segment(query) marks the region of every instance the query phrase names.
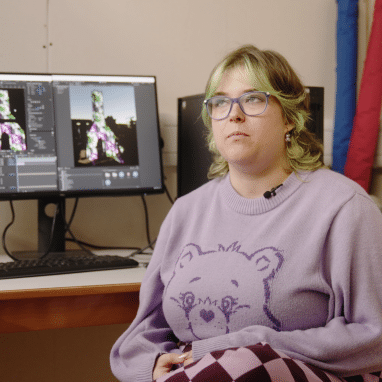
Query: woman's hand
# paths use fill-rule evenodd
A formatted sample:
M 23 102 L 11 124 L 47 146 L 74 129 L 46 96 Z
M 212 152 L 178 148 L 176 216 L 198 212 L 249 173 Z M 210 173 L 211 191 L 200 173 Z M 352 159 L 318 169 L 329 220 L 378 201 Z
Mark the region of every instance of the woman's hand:
M 193 362 L 192 357 L 192 351 L 180 355 L 173 353 L 169 353 L 163 354 L 158 358 L 153 371 L 153 381 L 168 373 L 172 370 L 173 365 L 178 364 L 184 363 L 184 366 L 188 364 Z
M 185 366 L 195 361 L 193 360 L 192 355 L 192 350 L 188 352 L 183 354 L 182 356 L 184 356 L 184 362 L 183 366 Z

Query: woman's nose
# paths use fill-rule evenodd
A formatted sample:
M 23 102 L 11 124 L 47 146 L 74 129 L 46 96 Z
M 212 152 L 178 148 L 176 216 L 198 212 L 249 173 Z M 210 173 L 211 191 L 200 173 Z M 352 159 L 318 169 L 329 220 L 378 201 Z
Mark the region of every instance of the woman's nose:
M 232 106 L 232 107 L 229 118 L 231 122 L 241 123 L 245 121 L 245 115 L 242 110 L 240 106 L 236 101 Z

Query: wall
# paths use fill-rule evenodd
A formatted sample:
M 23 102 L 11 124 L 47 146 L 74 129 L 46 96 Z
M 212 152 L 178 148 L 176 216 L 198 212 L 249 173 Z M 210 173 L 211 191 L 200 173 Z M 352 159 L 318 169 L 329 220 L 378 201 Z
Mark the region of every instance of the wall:
M 278 50 L 291 62 L 306 84 L 325 87 L 325 127 L 329 132 L 326 136 L 326 160 L 330 162 L 332 124 L 334 112 L 335 86 L 335 40 L 336 2 L 332 0 L 271 0 L 267 1 L 239 0 L 234 2 L 227 0 L 206 1 L 202 0 L 143 0 L 139 1 L 99 0 L 33 0 L 26 2 L 22 0 L 3 0 L 0 27 L 0 71 L 106 74 L 152 74 L 157 76 L 161 132 L 165 142 L 164 159 L 168 174 L 175 174 L 176 152 L 177 97 L 202 93 L 212 67 L 228 51 L 244 43 L 251 43 L 260 47 Z M 140 246 L 146 243 L 143 211 L 139 198 L 106 198 L 102 199 L 81 199 L 78 212 L 72 226 L 78 237 L 99 245 Z M 16 222 L 8 232 L 7 243 L 10 250 L 34 249 L 37 245 L 35 225 L 36 201 L 16 202 Z M 155 236 L 169 207 L 166 196 L 148 196 L 148 204 L 156 207 L 150 210 L 152 235 Z M 10 211 L 7 203 L 0 203 L 0 232 L 10 220 Z
M 334 118 L 336 6 L 336 0 L 192 0 L 124 0 L 2 0 L 0 18 L 0 71 L 105 74 L 148 74 L 157 76 L 161 131 L 165 141 L 164 156 L 166 182 L 173 197 L 176 190 L 176 144 L 177 98 L 203 92 L 209 73 L 217 61 L 230 50 L 244 43 L 252 43 L 261 48 L 275 49 L 285 55 L 308 86 L 325 86 L 325 161 L 330 164 L 331 144 L 331 132 Z M 110 347 L 125 326 L 105 327 L 0 335 L 0 368 L 3 382 L 18 381 L 115 381 L 108 369 L 107 359 Z M 72 229 L 79 238 L 101 245 L 127 245 L 140 246 L 146 243 L 142 203 L 139 197 L 121 198 L 81 199 Z M 35 201 L 16 202 L 16 222 L 6 237 L 10 250 L 32 249 L 36 247 L 35 221 L 37 209 Z M 165 195 L 147 196 L 152 236 L 156 236 L 160 225 L 170 206 Z M 0 206 L 0 233 L 10 219 L 9 205 L 4 201 Z
M 309 1 L 293 0 L 289 1 L 271 0 L 266 2 L 242 0 L 233 2 L 228 0 L 215 1 L 193 0 L 132 1 L 54 1 L 50 2 L 48 60 L 49 70 L 54 72 L 119 73 L 139 74 L 143 72 L 157 75 L 158 83 L 161 128 L 165 139 L 165 164 L 175 164 L 176 141 L 174 132 L 177 121 L 176 98 L 203 92 L 207 78 L 213 66 L 226 52 L 243 43 L 252 43 L 260 47 L 278 50 L 285 55 L 306 83 L 312 86 L 324 86 L 326 90 L 326 118 L 332 119 L 334 114 L 335 48 L 333 37 L 336 15 L 336 4 L 333 0 Z

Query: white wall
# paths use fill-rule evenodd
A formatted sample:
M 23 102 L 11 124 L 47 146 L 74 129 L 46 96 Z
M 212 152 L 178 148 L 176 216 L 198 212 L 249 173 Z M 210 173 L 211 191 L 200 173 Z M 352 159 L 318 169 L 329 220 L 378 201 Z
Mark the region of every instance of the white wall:
M 26 2 L 22 0 L 3 0 L 2 36 L 8 36 L 0 40 L 0 50 L 3 54 L 0 63 L 0 71 L 32 71 L 43 72 L 105 74 L 153 74 L 157 76 L 161 127 L 166 142 L 164 163 L 172 165 L 176 164 L 176 148 L 177 98 L 203 92 L 209 74 L 216 62 L 230 50 L 244 43 L 254 44 L 261 48 L 274 49 L 285 55 L 308 86 L 325 86 L 325 118 L 331 122 L 334 113 L 336 1 L 332 0 L 235 0 L 206 1 L 202 0 L 142 0 L 138 1 L 102 0 L 34 0 Z
M 176 126 L 177 120 L 176 99 L 183 96 L 202 93 L 209 74 L 216 62 L 230 50 L 244 43 L 251 43 L 263 48 L 275 49 L 285 55 L 306 83 L 312 86 L 324 86 L 326 92 L 325 117 L 332 120 L 334 112 L 335 72 L 335 42 L 336 2 L 332 0 L 270 0 L 266 1 L 230 0 L 211 1 L 199 0 L 164 0 L 160 1 L 144 0 L 139 1 L 99 0 L 65 1 L 51 0 L 49 4 L 49 52 L 49 70 L 55 72 L 73 72 L 125 74 L 153 74 L 157 76 L 158 82 L 160 121 L 166 145 L 165 164 L 176 164 Z
M 0 18 L 0 71 L 108 74 L 144 74 L 157 75 L 160 124 L 165 143 L 163 163 L 171 168 L 166 170 L 167 176 L 175 179 L 176 151 L 177 98 L 203 92 L 209 74 L 216 62 L 231 49 L 247 43 L 279 51 L 286 56 L 307 85 L 325 87 L 325 106 L 326 150 L 330 162 L 331 142 L 331 130 L 333 122 L 335 93 L 335 56 L 336 0 L 192 0 L 124 0 L 2 0 Z M 136 198 L 82 199 L 72 227 L 80 238 L 101 245 L 144 245 L 146 241 L 141 201 Z M 35 227 L 36 205 L 34 201 L 16 202 L 16 222 L 6 237 L 10 250 L 34 249 L 37 245 Z M 169 206 L 166 196 L 148 196 L 152 236 L 156 235 Z M 11 218 L 7 203 L 0 203 L 0 233 Z M 168 185 L 175 192 L 176 184 Z

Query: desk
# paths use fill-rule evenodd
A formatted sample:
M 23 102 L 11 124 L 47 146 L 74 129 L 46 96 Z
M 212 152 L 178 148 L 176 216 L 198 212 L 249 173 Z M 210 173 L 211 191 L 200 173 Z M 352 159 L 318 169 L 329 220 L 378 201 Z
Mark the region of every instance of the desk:
M 138 297 L 140 286 L 146 267 L 60 275 L 0 280 L 0 332 L 4 333 L 21 332 L 40 330 L 91 326 L 130 323 L 134 318 L 138 308 L 139 301 Z M 5 256 L 0 256 L 0 261 L 4 261 Z

